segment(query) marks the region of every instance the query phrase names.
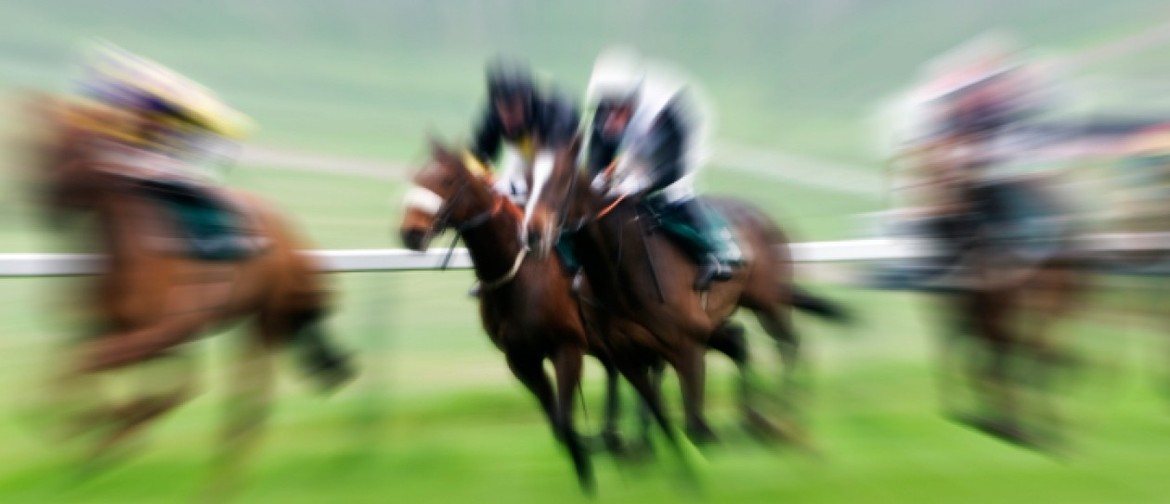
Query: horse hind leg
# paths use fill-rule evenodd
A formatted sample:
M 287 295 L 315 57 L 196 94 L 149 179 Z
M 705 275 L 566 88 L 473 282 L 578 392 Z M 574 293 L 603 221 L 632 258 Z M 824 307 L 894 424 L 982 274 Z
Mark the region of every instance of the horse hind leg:
M 685 481 L 689 484 L 698 484 L 696 466 L 702 463 L 702 457 L 687 441 L 685 436 L 681 435 L 670 421 L 666 415 L 660 391 L 655 385 L 650 372 L 649 366 L 641 365 L 627 361 L 618 365 L 621 373 L 638 393 L 651 417 L 662 431 L 665 438 L 675 452 L 679 459 L 685 474 Z
M 754 375 L 750 366 L 750 355 L 743 326 L 735 322 L 729 321 L 719 327 L 708 342 L 709 347 L 727 356 L 735 365 L 739 374 L 738 393 L 738 400 L 744 426 L 750 433 L 762 438 L 774 438 L 780 433 L 776 425 L 772 422 L 756 408 L 757 391 L 754 382 Z
M 755 311 L 758 322 L 773 341 L 780 357 L 782 369 L 779 399 L 783 412 L 783 421 L 779 426 L 781 435 L 789 441 L 806 448 L 812 449 L 804 427 L 805 423 L 803 418 L 806 388 L 801 376 L 804 371 L 800 339 L 785 308 L 781 307 L 770 311 L 762 310 Z

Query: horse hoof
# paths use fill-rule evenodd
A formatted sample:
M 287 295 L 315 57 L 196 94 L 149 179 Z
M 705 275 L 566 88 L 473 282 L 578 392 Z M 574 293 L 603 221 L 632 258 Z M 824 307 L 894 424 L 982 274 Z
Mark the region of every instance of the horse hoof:
M 958 421 L 985 434 L 1017 446 L 1036 450 L 1043 451 L 1043 444 L 1036 438 L 1030 435 L 1015 422 L 977 417 L 957 417 Z
M 607 431 L 596 435 L 583 437 L 583 444 L 593 453 L 601 453 L 606 452 L 619 455 L 629 449 L 625 441 L 618 432 Z
M 779 441 L 782 437 L 782 431 L 776 424 L 759 413 L 754 411 L 750 411 L 745 413 L 742 421 L 742 425 L 745 431 L 750 435 L 760 441 L 769 442 Z
M 689 426 L 686 431 L 687 436 L 696 446 L 705 446 L 719 443 L 718 437 L 710 427 L 706 425 L 700 425 L 698 426 Z

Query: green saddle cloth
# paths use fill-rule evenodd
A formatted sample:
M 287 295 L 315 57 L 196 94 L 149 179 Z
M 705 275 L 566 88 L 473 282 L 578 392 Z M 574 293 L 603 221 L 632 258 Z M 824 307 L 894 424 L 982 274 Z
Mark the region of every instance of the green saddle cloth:
M 651 207 L 651 211 L 655 215 L 662 230 L 693 256 L 700 257 L 712 252 L 720 261 L 729 264 L 737 264 L 742 261 L 742 254 L 738 245 L 732 228 L 725 216 L 706 201 L 699 199 L 697 203 L 703 212 L 707 229 L 696 229 L 683 217 L 681 212 L 668 208 Z
M 650 203 L 641 204 L 639 211 L 654 217 L 658 227 L 679 246 L 683 247 L 688 254 L 700 257 L 713 252 L 720 260 L 730 264 L 739 264 L 743 260 L 741 251 L 735 239 L 735 235 L 730 224 L 724 216 L 705 201 L 697 201 L 705 214 L 707 224 L 710 228 L 706 230 L 695 229 L 677 212 L 667 208 L 660 208 Z M 554 248 L 564 263 L 567 270 L 576 272 L 580 264 L 573 251 L 574 233 L 562 229 Z
M 245 230 L 244 218 L 206 190 L 192 185 L 173 182 L 149 181 L 143 183 L 146 194 L 168 213 L 177 228 L 184 256 L 203 261 L 239 261 L 258 254 L 254 242 Z

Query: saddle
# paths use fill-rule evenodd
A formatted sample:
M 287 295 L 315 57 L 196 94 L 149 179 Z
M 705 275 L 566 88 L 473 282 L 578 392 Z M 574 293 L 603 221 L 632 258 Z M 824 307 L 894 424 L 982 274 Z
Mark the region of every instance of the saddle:
M 167 228 L 178 236 L 170 236 L 174 245 L 170 251 L 191 259 L 215 262 L 241 261 L 260 255 L 267 250 L 267 241 L 257 235 L 251 216 L 245 214 L 243 210 L 209 188 L 174 180 L 140 180 L 137 185 L 137 189 L 159 207 L 172 224 Z

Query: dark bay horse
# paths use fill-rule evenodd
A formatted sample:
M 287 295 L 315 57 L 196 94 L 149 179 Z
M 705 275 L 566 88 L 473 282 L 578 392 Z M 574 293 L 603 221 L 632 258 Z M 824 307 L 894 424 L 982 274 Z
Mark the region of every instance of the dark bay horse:
M 113 111 L 38 96 L 29 109 L 42 131 L 29 150 L 37 169 L 30 174 L 48 211 L 56 222 L 72 216 L 87 216 L 93 224 L 87 235 L 107 259 L 105 270 L 81 292 L 93 320 L 92 333 L 76 344 L 77 355 L 61 382 L 72 397 L 91 400 L 99 373 L 166 357 L 182 357 L 179 345 L 238 321 L 249 321 L 253 328 L 237 377 L 231 381 L 234 401 L 224 446 L 228 460 L 252 444 L 269 405 L 273 378 L 272 354 L 281 347 L 297 347 L 303 363 L 326 390 L 346 382 L 353 374 L 348 360 L 327 338 L 321 323 L 329 311 L 329 292 L 311 260 L 298 252 L 306 244 L 277 213 L 254 196 L 224 189 L 222 195 L 253 217 L 257 235 L 267 240 L 267 250 L 241 261 L 213 262 L 193 259 L 159 243 L 173 239 L 173 224 L 155 201 L 123 168 L 103 157 L 94 124 L 118 120 Z M 119 406 L 102 405 L 79 416 L 78 428 L 105 427 L 93 455 L 99 456 L 122 443 L 154 419 L 185 402 L 191 394 L 188 375 L 179 384 L 163 393 L 147 394 Z
M 827 302 L 795 290 L 792 281 L 792 267 L 785 236 L 761 211 L 741 202 L 724 199 L 709 201 L 733 224 L 748 260 L 731 281 L 714 284 L 709 292 L 699 293 L 692 288 L 697 266 L 662 233 L 652 231 L 648 217 L 634 200 L 606 201 L 590 189 L 590 181 L 576 167 L 579 140 L 560 152 L 548 180 L 534 182 L 540 190 L 528 206 L 528 237 L 538 254 L 547 254 L 560 229 L 575 230 L 574 248 L 599 306 L 589 306 L 587 319 L 595 320 L 618 369 L 642 396 L 669 440 L 678 441 L 662 409 L 661 397 L 650 375 L 657 363 L 664 361 L 677 372 L 682 389 L 688 434 L 698 442 L 715 437 L 703 416 L 705 348 L 718 348 L 734 312 L 741 307 L 751 310 L 777 345 L 784 363 L 785 391 L 790 392 L 799 359 L 799 340 L 790 320 L 790 309 L 794 306 L 828 316 L 843 317 L 845 312 Z M 757 423 L 766 420 L 751 411 L 745 347 L 734 359 L 741 372 L 741 403 Z
M 1072 315 L 1085 299 L 1087 269 L 1093 258 L 1075 248 L 1075 228 L 1070 225 L 1059 235 L 1029 237 L 1034 240 L 1047 239 L 1045 253 L 1028 253 L 1027 246 L 998 238 L 990 223 L 994 214 L 999 227 L 1011 201 L 1046 210 L 1067 221 L 1069 214 L 1053 191 L 1050 178 L 1025 178 L 989 182 L 978 177 L 979 167 L 947 154 L 962 149 L 964 144 L 953 138 L 926 145 L 906 156 L 907 165 L 924 173 L 915 176 L 928 180 L 923 193 L 936 228 L 947 230 L 943 245 L 950 251 L 959 282 L 940 295 L 929 311 L 942 328 L 940 395 L 944 412 L 957 420 L 1006 441 L 1038 448 L 1051 448 L 1059 439 L 1060 419 L 1052 397 L 1059 371 L 1072 361 L 1067 348 L 1055 329 L 1057 324 Z M 959 404 L 965 388 L 973 393 L 974 405 Z
M 558 258 L 536 259 L 519 239 L 522 213 L 508 198 L 495 192 L 483 173 L 474 171 L 454 152 L 433 141 L 431 161 L 413 178 L 414 186 L 405 197 L 405 211 L 399 230 L 402 241 L 412 250 L 426 250 L 433 236 L 449 228 L 457 231 L 469 250 L 481 288 L 479 295 L 482 324 L 491 340 L 504 354 L 510 370 L 538 400 L 558 440 L 564 444 L 572 459 L 579 482 L 585 491 L 593 492 L 595 484 L 589 455 L 574 424 L 574 397 L 580 384 L 584 354 L 591 353 L 599 359 L 607 371 L 607 419 L 603 435 L 610 444 L 616 442 L 617 373 L 612 369 L 603 347 L 588 329 L 581 317 L 578 303 L 571 290 L 572 279 Z M 546 359 L 551 360 L 555 371 L 555 389 L 543 366 Z

